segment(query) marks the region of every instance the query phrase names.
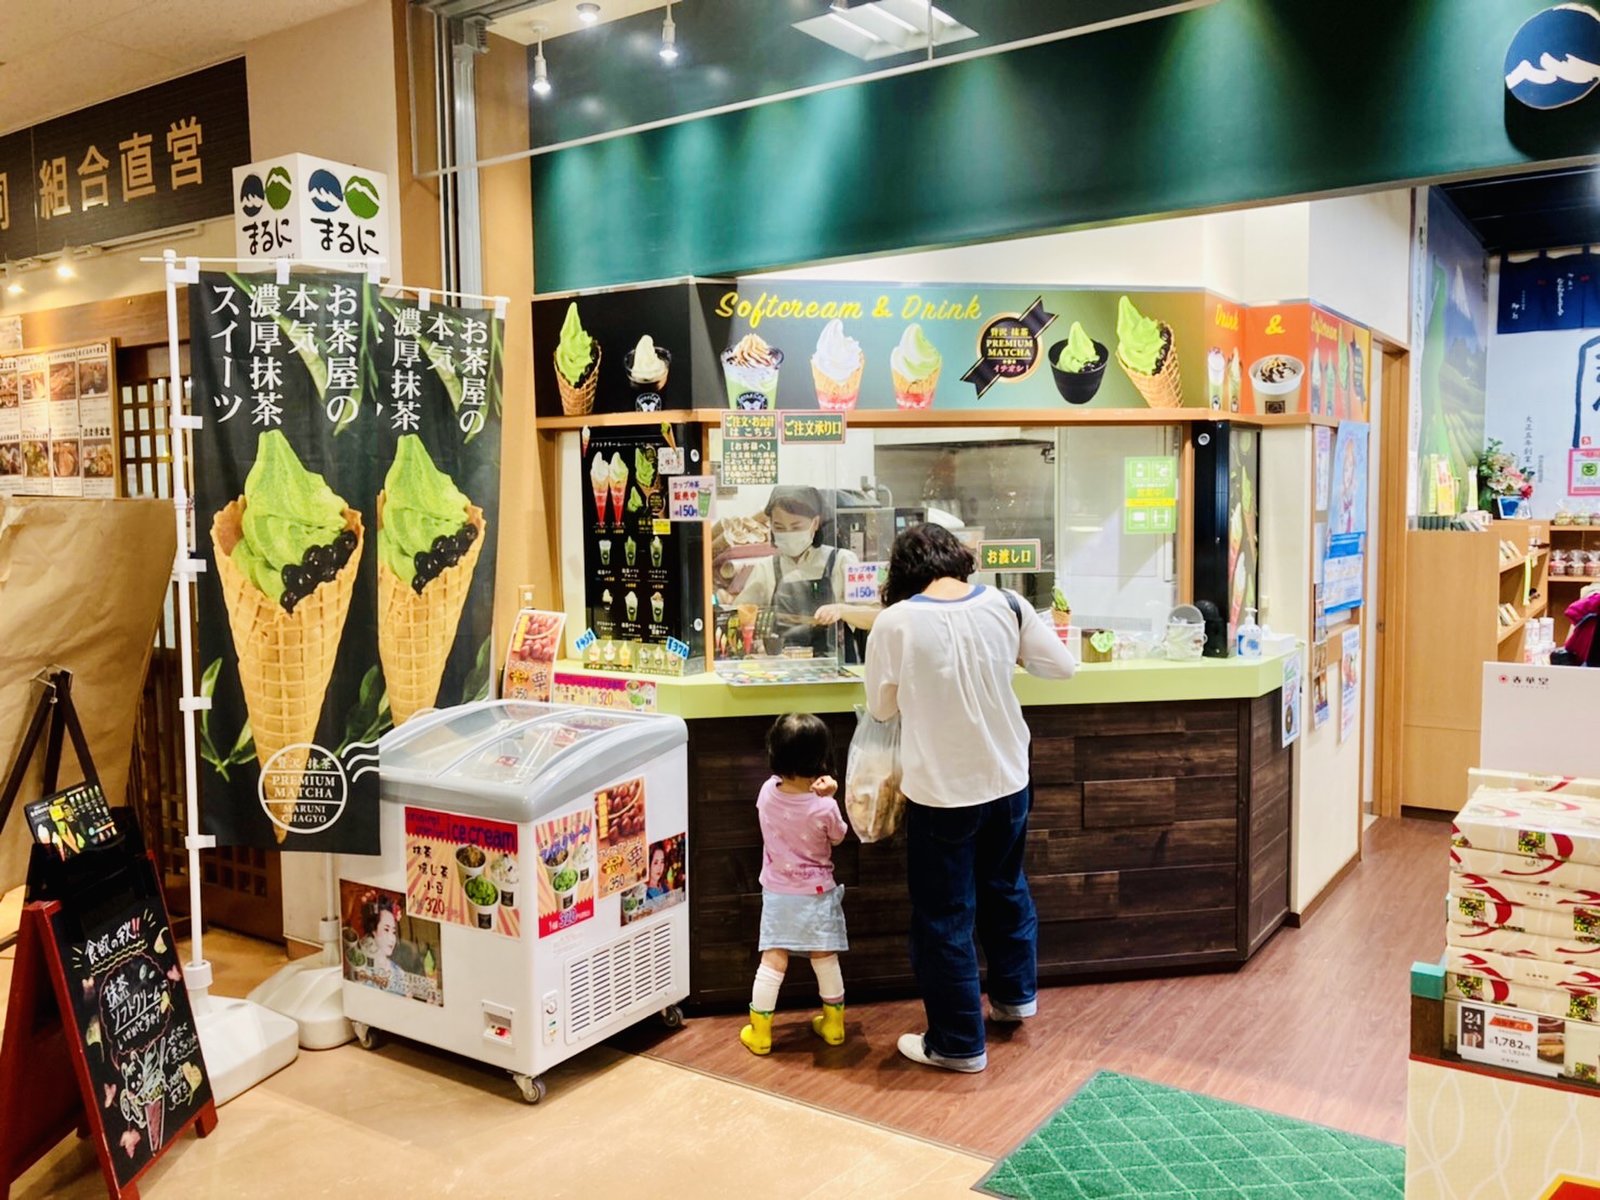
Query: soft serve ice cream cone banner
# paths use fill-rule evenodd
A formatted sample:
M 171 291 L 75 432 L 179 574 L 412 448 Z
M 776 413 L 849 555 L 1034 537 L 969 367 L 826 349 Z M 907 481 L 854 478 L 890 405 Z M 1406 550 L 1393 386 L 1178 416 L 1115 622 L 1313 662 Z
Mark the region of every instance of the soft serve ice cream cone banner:
M 199 626 L 203 693 L 212 703 L 199 717 L 204 825 L 223 844 L 353 853 L 377 853 L 377 741 L 384 731 L 426 710 L 488 696 L 498 486 L 502 321 L 486 310 L 460 309 L 385 296 L 359 275 L 308 272 L 302 274 L 206 273 L 190 290 L 193 411 L 203 422 L 195 437 L 196 550 L 208 563 L 200 579 Z

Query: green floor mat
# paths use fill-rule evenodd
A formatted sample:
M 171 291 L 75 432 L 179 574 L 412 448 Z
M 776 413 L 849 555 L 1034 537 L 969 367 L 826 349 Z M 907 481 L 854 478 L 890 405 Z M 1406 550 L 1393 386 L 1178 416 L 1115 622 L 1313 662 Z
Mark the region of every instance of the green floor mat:
M 1402 1200 L 1404 1192 L 1404 1148 L 1110 1072 L 1100 1072 L 976 1186 L 978 1190 L 1009 1200 L 1238 1200 Z

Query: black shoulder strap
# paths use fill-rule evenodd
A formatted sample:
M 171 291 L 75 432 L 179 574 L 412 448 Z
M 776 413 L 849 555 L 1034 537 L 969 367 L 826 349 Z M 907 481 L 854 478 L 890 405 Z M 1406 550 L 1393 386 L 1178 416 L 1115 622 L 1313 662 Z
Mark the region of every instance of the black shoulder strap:
M 1590 645 L 1584 665 L 1588 667 L 1600 667 L 1600 629 L 1596 629 L 1591 639 Z M 1574 629 L 1597 622 L 1597 614 L 1591 613 L 1582 618 Z
M 1023 615 L 1020 601 L 1012 590 L 1000 589 L 1015 617 L 1018 625 L 1019 635 L 1023 626 Z

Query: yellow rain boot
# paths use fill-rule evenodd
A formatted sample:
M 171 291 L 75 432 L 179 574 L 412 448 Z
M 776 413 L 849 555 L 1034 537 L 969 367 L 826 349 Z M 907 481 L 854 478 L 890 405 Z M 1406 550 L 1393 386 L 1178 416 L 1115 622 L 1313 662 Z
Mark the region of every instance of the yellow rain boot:
M 740 1040 L 754 1055 L 763 1056 L 770 1054 L 772 1045 L 771 1035 L 773 1014 L 750 1009 L 750 1023 L 741 1029 Z
M 835 1004 L 824 1002 L 822 1013 L 813 1017 L 811 1022 L 813 1031 L 829 1045 L 842 1045 L 846 1039 L 844 1016 L 845 1007 L 843 1003 Z

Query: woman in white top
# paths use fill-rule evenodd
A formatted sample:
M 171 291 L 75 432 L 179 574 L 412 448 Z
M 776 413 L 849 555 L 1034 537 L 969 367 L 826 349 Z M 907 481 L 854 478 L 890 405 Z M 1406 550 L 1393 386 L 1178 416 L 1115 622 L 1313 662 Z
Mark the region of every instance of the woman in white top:
M 1046 678 L 1068 678 L 1076 667 L 1071 654 L 1029 606 L 1011 593 L 966 582 L 976 567 L 972 555 L 947 529 L 925 524 L 905 531 L 894 542 L 882 610 L 873 625 L 866 656 L 867 707 L 880 721 L 901 716 L 903 788 L 907 798 L 908 880 L 912 910 L 911 957 L 927 1016 L 927 1032 L 900 1038 L 900 1053 L 920 1063 L 966 1072 L 982 1071 L 988 1062 L 974 933 L 985 949 L 992 1019 L 1016 1022 L 1036 1012 L 1037 917 L 1022 867 L 1030 807 L 1029 732 L 1012 686 L 1016 665 Z
M 774 608 L 775 630 L 787 646 L 810 647 L 818 658 L 830 653 L 829 625 L 839 617 L 831 616 L 845 596 L 845 569 L 858 561 L 854 552 L 822 542 L 822 529 L 825 507 L 820 491 L 810 486 L 782 486 L 774 488 L 766 507 L 776 554 L 755 564 L 736 602 Z

